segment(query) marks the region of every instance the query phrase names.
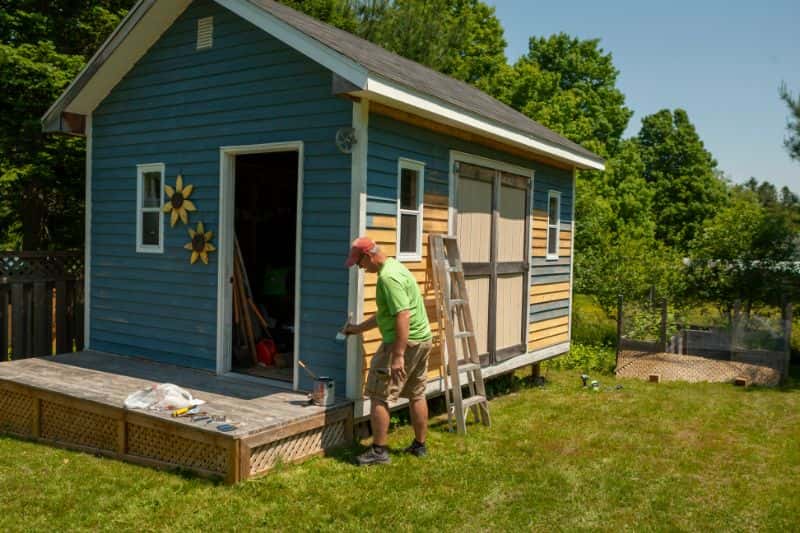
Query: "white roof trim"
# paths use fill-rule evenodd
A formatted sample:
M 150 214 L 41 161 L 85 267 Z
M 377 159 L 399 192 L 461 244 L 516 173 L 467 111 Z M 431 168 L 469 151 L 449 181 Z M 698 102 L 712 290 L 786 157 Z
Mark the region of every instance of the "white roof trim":
M 60 120 L 60 112 L 66 112 L 87 115 L 93 112 L 100 103 L 190 4 L 192 0 L 170 0 L 166 2 L 154 0 L 140 0 L 132 9 L 86 65 L 79 75 L 75 78 L 42 118 L 45 124 Z M 84 84 L 76 94 L 72 94 L 73 88 L 83 82 Z
M 248 21 L 287 45 L 362 89 L 353 93 L 414 114 L 494 139 L 500 142 L 573 164 L 579 168 L 605 170 L 604 164 L 574 153 L 557 145 L 505 127 L 461 108 L 370 73 L 368 69 L 281 20 L 247 0 L 214 0 L 215 2 Z M 89 115 L 185 9 L 192 0 L 140 0 L 70 85 L 42 118 L 45 127 L 60 120 L 61 112 Z M 73 88 L 80 83 L 85 83 L 73 96 Z
M 407 110 L 417 115 L 437 121 L 446 123 L 525 149 L 540 153 L 556 159 L 569 162 L 579 167 L 587 169 L 605 170 L 604 164 L 573 153 L 565 149 L 518 132 L 497 125 L 478 115 L 469 113 L 461 109 L 427 95 L 423 95 L 389 80 L 370 75 L 366 91 L 360 92 L 372 100 L 396 107 L 398 102 L 402 103 Z

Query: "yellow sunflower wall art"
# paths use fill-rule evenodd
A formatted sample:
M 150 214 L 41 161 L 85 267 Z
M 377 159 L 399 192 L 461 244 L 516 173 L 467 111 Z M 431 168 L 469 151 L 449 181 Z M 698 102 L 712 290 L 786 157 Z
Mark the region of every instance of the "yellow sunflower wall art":
M 198 258 L 202 260 L 204 264 L 208 265 L 208 253 L 216 250 L 215 246 L 209 242 L 214 237 L 211 231 L 205 232 L 203 222 L 198 222 L 195 230 L 189 227 L 188 231 L 191 241 L 184 246 L 185 249 L 192 251 L 190 262 L 193 264 L 197 262 Z
M 174 189 L 170 185 L 165 185 L 165 191 L 169 199 L 166 203 L 163 208 L 164 213 L 171 213 L 171 217 L 170 221 L 171 227 L 174 227 L 179 218 L 184 224 L 188 224 L 188 212 L 193 212 L 197 210 L 193 202 L 188 199 L 193 191 L 193 185 L 189 185 L 183 186 L 183 177 L 179 174 L 176 179 L 176 185 Z

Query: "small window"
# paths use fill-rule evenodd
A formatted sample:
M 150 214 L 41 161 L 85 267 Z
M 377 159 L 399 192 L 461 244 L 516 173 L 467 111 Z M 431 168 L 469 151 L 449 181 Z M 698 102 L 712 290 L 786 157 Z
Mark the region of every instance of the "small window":
M 559 242 L 560 220 L 560 191 L 549 191 L 548 198 L 548 217 L 547 240 L 547 259 L 558 259 L 559 255 Z
M 399 163 L 398 190 L 399 194 L 398 209 L 398 230 L 397 241 L 398 245 L 397 258 L 402 261 L 420 261 L 422 254 L 422 206 L 424 174 L 424 163 L 400 158 Z
M 164 163 L 137 165 L 137 252 L 148 253 L 163 253 L 163 212 L 161 208 L 161 201 L 163 197 L 164 173 Z

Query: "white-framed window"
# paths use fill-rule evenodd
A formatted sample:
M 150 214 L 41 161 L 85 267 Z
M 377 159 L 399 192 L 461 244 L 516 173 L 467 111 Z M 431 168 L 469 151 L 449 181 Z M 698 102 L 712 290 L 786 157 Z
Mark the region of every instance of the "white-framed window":
M 398 164 L 398 198 L 397 229 L 397 259 L 401 261 L 420 261 L 422 257 L 422 223 L 424 180 L 425 163 L 408 159 L 400 158 Z
M 550 190 L 548 193 L 548 215 L 547 238 L 547 260 L 557 260 L 559 257 L 559 244 L 560 222 L 560 207 L 561 193 L 558 191 Z
M 164 193 L 164 183 L 165 165 L 161 163 L 137 165 L 137 232 L 136 251 L 140 253 L 163 253 L 163 213 L 161 203 Z

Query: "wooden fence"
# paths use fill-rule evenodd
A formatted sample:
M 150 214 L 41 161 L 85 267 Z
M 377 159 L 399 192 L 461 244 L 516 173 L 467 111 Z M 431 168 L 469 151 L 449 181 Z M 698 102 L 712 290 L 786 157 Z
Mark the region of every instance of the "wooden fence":
M 0 360 L 15 359 L 81 350 L 83 346 L 83 319 L 84 315 L 83 280 L 83 252 L 0 252 Z

